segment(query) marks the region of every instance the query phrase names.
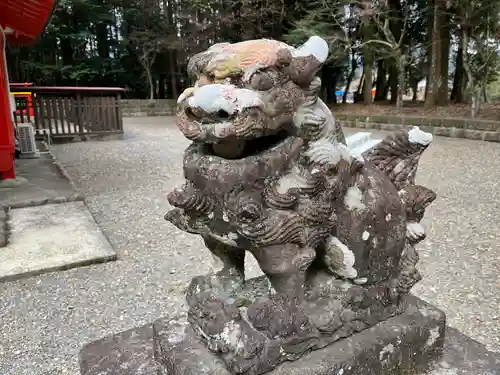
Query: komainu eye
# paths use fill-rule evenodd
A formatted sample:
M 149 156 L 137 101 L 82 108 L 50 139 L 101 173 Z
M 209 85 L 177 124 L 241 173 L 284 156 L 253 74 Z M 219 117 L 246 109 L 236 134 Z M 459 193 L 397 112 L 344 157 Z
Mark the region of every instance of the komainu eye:
M 251 77 L 250 81 L 250 85 L 252 89 L 260 91 L 265 91 L 269 90 L 273 87 L 275 83 L 274 78 L 271 73 L 267 72 L 257 72 Z

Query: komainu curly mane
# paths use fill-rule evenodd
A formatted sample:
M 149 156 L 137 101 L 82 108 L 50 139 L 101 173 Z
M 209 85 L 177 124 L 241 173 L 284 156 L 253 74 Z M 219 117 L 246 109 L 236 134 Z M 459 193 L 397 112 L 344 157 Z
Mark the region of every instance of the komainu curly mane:
M 320 348 L 397 313 L 400 299 L 421 278 L 415 266 L 419 258 L 414 246 L 425 237 L 425 229 L 419 224 L 426 208 L 436 197 L 432 191 L 414 183 L 419 157 L 432 141 L 432 136 L 416 128 L 396 132 L 360 156 L 353 156 L 340 125 L 318 96 L 322 81 L 315 75 L 327 58 L 328 46 L 322 38 L 312 36 L 302 47 L 295 48 L 274 40 L 256 40 L 232 44 L 218 44 L 195 56 L 189 62 L 188 69 L 197 84 L 185 90 L 178 100 L 178 128 L 192 143 L 185 152 L 183 166 L 186 183 L 169 194 L 168 199 L 173 208 L 165 217 L 181 230 L 202 236 L 208 249 L 223 261 L 224 267 L 216 274 L 195 278 L 188 292 L 189 318 L 193 329 L 212 351 L 220 356 L 234 374 L 258 375 L 270 370 L 284 361 L 296 359 L 309 350 Z M 253 253 L 266 277 L 259 282 L 245 281 L 245 253 Z

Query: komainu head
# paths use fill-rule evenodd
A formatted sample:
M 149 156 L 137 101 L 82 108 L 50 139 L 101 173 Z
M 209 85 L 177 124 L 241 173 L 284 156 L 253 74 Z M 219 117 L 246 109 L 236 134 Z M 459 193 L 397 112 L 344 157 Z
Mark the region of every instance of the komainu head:
M 274 146 L 286 138 L 297 135 L 296 117 L 301 107 L 313 105 L 316 101 L 320 87 L 320 80 L 315 75 L 328 57 L 328 44 L 320 37 L 312 37 L 299 48 L 294 48 L 282 42 L 264 39 L 247 41 L 233 44 L 225 43 L 214 45 L 207 50 L 192 57 L 188 65 L 188 73 L 196 82 L 194 86 L 185 90 L 178 100 L 178 127 L 188 139 L 205 143 L 215 155 L 230 159 L 239 159 Z

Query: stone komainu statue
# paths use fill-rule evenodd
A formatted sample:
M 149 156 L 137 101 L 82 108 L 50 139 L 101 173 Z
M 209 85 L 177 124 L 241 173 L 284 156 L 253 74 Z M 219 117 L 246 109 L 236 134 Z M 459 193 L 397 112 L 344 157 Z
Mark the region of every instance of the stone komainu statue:
M 284 43 L 272 40 L 255 40 L 232 44 L 224 43 L 215 45 L 190 59 L 188 70 L 197 83 L 181 95 L 178 101 L 178 128 L 192 142 L 184 154 L 185 185 L 169 194 L 168 199 L 174 209 L 166 214 L 166 219 L 182 230 L 202 236 L 208 249 L 223 261 L 224 268 L 216 274 L 195 278 L 188 291 L 189 321 L 193 330 L 211 351 L 219 355 L 233 374 L 257 375 L 269 371 L 284 361 L 296 359 L 308 351 L 320 348 L 369 327 L 398 313 L 405 295 L 421 277 L 415 267 L 419 257 L 413 246 L 426 236 L 420 223 L 426 208 L 436 197 L 430 189 L 414 184 L 419 157 L 432 141 L 432 136 L 416 128 L 395 132 L 361 155 L 355 156 L 348 147 L 341 128 L 326 105 L 318 97 L 321 84 L 316 74 L 328 56 L 328 44 L 320 37 L 312 37 L 298 50 Z M 252 253 L 267 278 L 245 282 L 244 265 L 246 250 Z

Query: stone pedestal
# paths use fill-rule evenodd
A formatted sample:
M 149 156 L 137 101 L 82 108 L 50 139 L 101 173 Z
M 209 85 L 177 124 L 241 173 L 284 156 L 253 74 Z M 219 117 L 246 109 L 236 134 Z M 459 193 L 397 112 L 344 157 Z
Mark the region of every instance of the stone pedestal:
M 415 177 L 420 156 L 432 144 L 432 136 L 416 127 L 396 132 L 379 141 L 370 141 L 367 133 L 346 140 L 340 126 L 326 105 L 318 98 L 322 82 L 316 74 L 328 57 L 328 42 L 314 35 L 303 46 L 296 48 L 274 40 L 255 40 L 232 44 L 220 43 L 192 57 L 187 65 L 190 75 L 197 78 L 196 84 L 184 91 L 178 101 L 178 129 L 193 142 L 186 150 L 183 162 L 184 184 L 167 195 L 172 208 L 164 218 L 182 231 L 201 236 L 208 250 L 224 263 L 218 274 L 195 277 L 186 293 L 188 316 L 172 320 L 159 320 L 150 325 L 90 344 L 81 352 L 82 375 L 197 375 L 201 374 L 222 375 L 413 375 L 429 369 L 442 353 L 445 333 L 445 317 L 442 312 L 408 294 L 421 277 L 416 266 L 419 258 L 416 245 L 427 236 L 421 223 L 426 209 L 437 197 L 432 190 L 416 184 Z M 246 280 L 244 273 L 246 252 L 251 252 L 266 277 Z
M 412 296 L 407 296 L 407 307 L 405 312 L 320 350 L 314 351 L 296 361 L 283 364 L 267 374 L 272 375 L 368 375 L 396 375 L 417 374 L 433 368 L 437 375 L 441 369 L 453 370 L 452 374 L 497 375 L 500 367 L 500 356 L 485 350 L 483 346 L 453 330 L 448 329 L 445 342 L 445 314 L 432 306 Z M 89 344 L 83 348 L 80 354 L 81 375 L 199 375 L 203 374 L 220 375 L 230 375 L 222 361 L 208 351 L 204 345 L 190 331 L 190 326 L 182 317 L 177 320 L 161 319 L 151 324 L 124 332 Z
M 437 309 L 413 297 L 407 297 L 407 309 L 403 314 L 396 316 L 363 331 L 336 342 L 323 349 L 314 351 L 295 361 L 285 363 L 267 374 L 272 375 L 368 375 L 405 374 L 403 370 L 422 370 L 428 367 L 432 360 L 439 357 L 442 351 L 445 326 L 445 315 Z M 153 323 L 155 350 L 155 358 L 166 368 L 169 375 L 196 375 L 200 374 L 231 375 L 222 362 L 217 361 L 195 337 L 188 330 L 185 335 L 179 335 L 179 322 L 160 321 Z

